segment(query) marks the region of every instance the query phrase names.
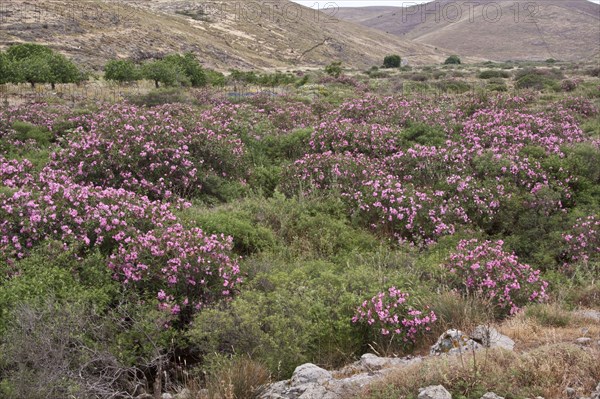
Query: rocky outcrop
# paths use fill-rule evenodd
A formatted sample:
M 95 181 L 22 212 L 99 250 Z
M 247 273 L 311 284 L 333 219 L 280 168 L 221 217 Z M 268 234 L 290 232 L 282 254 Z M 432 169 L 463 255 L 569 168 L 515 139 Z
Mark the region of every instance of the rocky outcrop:
M 351 396 L 367 385 L 381 378 L 395 368 L 412 364 L 421 360 L 421 358 L 389 358 L 381 357 L 371 354 L 364 354 L 360 360 L 345 367 L 338 371 L 330 372 L 313 364 L 304 364 L 296 368 L 290 380 L 277 382 L 271 385 L 261 394 L 260 398 L 267 399 L 337 399 Z
M 488 325 L 480 325 L 475 328 L 470 337 L 474 340 L 479 343 L 484 347 L 491 348 L 500 348 L 508 350 L 514 350 L 515 342 L 509 337 L 498 332 L 495 328 Z
M 452 399 L 451 395 L 441 384 L 436 386 L 430 386 L 425 388 L 421 388 L 419 391 L 418 399 Z
M 484 348 L 500 348 L 508 350 L 513 350 L 515 344 L 513 340 L 497 331 L 495 328 L 485 325 L 481 325 L 476 327 L 470 335 L 468 335 L 457 329 L 450 329 L 440 336 L 437 342 L 431 348 L 430 355 L 454 354 L 458 354 L 462 352 L 476 350 Z
M 261 399 L 338 399 L 348 397 L 352 397 L 364 387 L 383 377 L 390 372 L 409 365 L 422 361 L 422 357 L 406 357 L 402 358 L 388 357 L 380 357 L 373 354 L 364 354 L 359 360 L 337 371 L 329 371 L 310 363 L 304 364 L 296 368 L 291 379 L 274 383 L 266 387 L 260 396 Z M 513 350 L 515 342 L 490 326 L 477 326 L 470 336 L 456 329 L 449 330 L 440 336 L 435 345 L 431 346 L 431 355 L 452 355 L 468 350 L 478 350 L 486 347 L 493 348 L 497 347 L 509 350 Z M 450 393 L 442 386 L 431 386 L 420 390 L 419 399 L 451 399 Z M 484 395 L 483 399 L 504 399 L 491 392 Z

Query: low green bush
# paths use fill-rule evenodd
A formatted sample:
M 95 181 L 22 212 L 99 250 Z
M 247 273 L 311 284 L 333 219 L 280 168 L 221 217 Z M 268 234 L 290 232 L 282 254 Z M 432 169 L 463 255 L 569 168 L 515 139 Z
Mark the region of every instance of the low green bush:
M 166 104 L 183 103 L 189 103 L 190 101 L 184 92 L 179 88 L 162 88 L 158 89 L 155 89 L 145 94 L 136 94 L 127 96 L 127 100 L 133 104 L 140 106 L 147 106 L 149 107 Z
M 510 74 L 507 72 L 499 70 L 484 70 L 486 71 L 481 71 L 477 76 L 481 79 L 502 78 L 509 78 Z
M 46 129 L 24 122 L 19 121 L 15 121 L 12 126 L 16 133 L 15 138 L 20 141 L 25 141 L 32 140 L 36 142 L 40 147 L 44 147 L 48 146 L 52 139 L 52 133 Z
M 234 354 L 249 354 L 252 358 L 265 364 L 277 379 L 289 377 L 296 366 L 303 363 L 311 362 L 329 367 L 338 367 L 366 350 L 372 336 L 360 326 L 352 325 L 351 320 L 357 307 L 388 284 L 400 286 L 406 284 L 399 264 L 388 267 L 375 261 L 368 265 L 357 258 L 351 258 L 346 265 L 322 261 L 288 262 L 270 258 L 259 258 L 251 262 L 253 268 L 258 271 L 243 291 L 227 307 L 208 309 L 198 315 L 188 335 L 192 345 L 202 353 L 208 354 L 216 352 Z
M 271 230 L 266 227 L 259 225 L 249 212 L 240 210 L 233 210 L 226 206 L 224 209 L 210 210 L 203 210 L 192 207 L 184 211 L 181 215 L 188 225 L 198 227 L 209 233 L 216 234 L 224 234 L 234 237 L 234 251 L 241 255 L 247 255 L 267 250 L 274 250 L 277 244 L 277 239 Z

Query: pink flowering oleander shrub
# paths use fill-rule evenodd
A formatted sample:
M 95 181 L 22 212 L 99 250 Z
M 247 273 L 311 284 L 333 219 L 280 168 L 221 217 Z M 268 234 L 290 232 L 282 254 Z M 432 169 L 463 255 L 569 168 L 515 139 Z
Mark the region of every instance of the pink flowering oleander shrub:
M 419 334 L 430 331 L 432 325 L 437 319 L 436 314 L 432 311 L 428 312 L 415 309 L 409 301 L 409 294 L 405 293 L 394 287 L 390 287 L 387 291 L 381 292 L 376 295 L 369 300 L 366 300 L 358 307 L 352 320 L 353 323 L 365 323 L 369 326 L 376 327 L 378 332 L 384 336 L 398 337 L 404 343 L 414 343 Z
M 377 179 L 364 181 L 361 189 L 352 196 L 366 221 L 372 228 L 383 231 L 396 237 L 401 241 L 407 241 L 419 244 L 428 244 L 440 236 L 455 233 L 455 223 L 459 221 L 468 222 L 468 217 L 461 206 L 447 201 L 443 191 L 430 192 L 409 182 L 403 182 L 392 176 L 388 176 Z
M 121 241 L 117 250 L 109 259 L 109 268 L 114 272 L 114 276 L 125 285 L 157 297 L 162 309 L 187 317 L 220 298 L 226 298 L 233 294 L 233 289 L 241 282 L 237 260 L 229 256 L 232 247 L 233 237 L 208 235 L 198 228 L 187 229 L 178 223 L 165 228 L 154 230 L 139 234 L 126 241 Z
M 508 154 L 514 154 L 527 145 L 539 145 L 549 153 L 561 154 L 561 145 L 584 141 L 584 135 L 576 120 L 570 112 L 558 106 L 553 109 L 552 113 L 525 113 L 520 111 L 500 109 L 483 109 L 476 112 L 463 123 L 463 129 L 460 136 L 461 144 L 471 147 L 476 150 L 489 149 Z
M 503 251 L 503 241 L 499 240 L 495 242 L 488 241 L 480 242 L 476 239 L 460 241 L 455 252 L 451 254 L 445 266 L 450 272 L 450 285 L 467 296 L 474 296 L 488 302 L 501 313 L 514 314 L 523 306 L 530 302 L 542 302 L 547 299 L 546 289 L 549 283 L 541 279 L 539 270 L 534 270 L 528 265 L 520 263 L 517 255 Z
M 332 121 L 325 121 L 319 124 L 313 133 L 309 144 L 312 150 L 319 153 L 325 153 L 329 151 L 337 153 L 342 153 L 346 152 L 359 153 L 372 157 L 377 158 L 392 154 L 399 150 L 399 133 L 390 127 L 377 124 L 357 123 L 346 119 L 339 120 L 337 119 Z
M 560 101 L 551 104 L 552 109 L 558 107 L 566 110 L 575 114 L 576 115 L 584 117 L 592 117 L 598 115 L 600 111 L 596 105 L 590 100 L 586 98 L 580 97 L 568 97 Z
M 583 218 L 579 218 L 569 233 L 563 234 L 563 238 L 567 244 L 567 248 L 566 255 L 568 260 L 567 265 L 574 263 L 581 262 L 586 263 L 592 260 L 600 259 L 600 217 L 593 215 Z
M 45 168 L 36 183 L 23 187 L 11 194 L 0 194 L 0 259 L 7 260 L 22 258 L 36 245 L 47 239 L 61 240 L 66 246 L 100 247 L 109 252 L 120 242 L 129 240 L 144 232 L 171 224 L 175 221 L 174 205 L 158 202 L 122 189 L 97 187 L 73 183 L 64 173 Z
M 395 128 L 405 127 L 413 123 L 426 123 L 430 125 L 440 126 L 449 132 L 455 123 L 455 115 L 451 110 L 452 105 L 450 97 L 441 96 L 434 101 L 430 98 L 422 97 L 411 99 L 392 97 L 382 97 L 367 95 L 360 98 L 348 100 L 326 115 L 324 119 L 333 120 L 348 120 L 356 123 L 379 124 Z
M 321 190 L 338 190 L 345 194 L 351 193 L 354 188 L 358 188 L 364 180 L 376 173 L 376 163 L 362 154 L 325 152 L 318 154 L 307 154 L 286 168 L 282 182 L 282 191 L 289 195 L 294 195 L 300 192 L 306 194 Z
M 43 103 L 32 103 L 8 107 L 0 110 L 0 138 L 3 138 L 12 124 L 17 121 L 25 122 L 48 130 L 53 131 L 54 126 L 72 111 L 68 106 L 50 105 Z
M 78 121 L 81 125 L 68 135 L 62 149 L 54 155 L 53 166 L 70 172 L 75 182 L 122 188 L 144 194 L 156 199 L 169 198 L 174 194 L 182 197 L 189 198 L 199 193 L 210 191 L 210 179 L 215 177 L 229 179 L 242 178 L 246 173 L 244 165 L 244 146 L 235 135 L 219 133 L 201 126 L 193 114 L 193 110 L 184 106 L 160 107 L 148 109 L 125 105 L 117 105 L 99 111 L 92 116 L 85 116 Z
M 33 181 L 33 176 L 29 173 L 33 168 L 33 164 L 26 159 L 21 161 L 7 159 L 0 155 L 0 186 L 3 186 L 11 188 L 19 188 L 25 186 Z

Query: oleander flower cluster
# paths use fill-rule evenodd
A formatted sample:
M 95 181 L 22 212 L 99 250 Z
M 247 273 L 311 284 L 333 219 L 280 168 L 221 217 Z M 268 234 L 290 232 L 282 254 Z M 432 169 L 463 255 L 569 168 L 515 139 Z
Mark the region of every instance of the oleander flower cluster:
M 157 107 L 150 110 L 127 105 L 116 105 L 76 120 L 78 127 L 70 133 L 61 149 L 54 154 L 52 166 L 70 171 L 76 183 L 91 183 L 114 188 L 122 188 L 143 194 L 155 199 L 167 199 L 174 196 L 189 198 L 208 189 L 206 185 L 211 177 L 244 179 L 244 145 L 234 134 L 225 134 L 203 127 L 195 116 L 193 110 L 183 106 Z
M 547 298 L 546 290 L 548 283 L 541 279 L 539 270 L 532 269 L 529 265 L 520 263 L 518 257 L 513 253 L 506 252 L 503 248 L 504 244 L 503 240 L 481 242 L 475 238 L 471 240 L 461 240 L 457 246 L 456 251 L 450 255 L 449 259 L 445 266 L 451 274 L 451 285 L 465 296 L 475 297 L 491 304 L 503 313 L 514 314 L 523 306 L 530 302 L 544 302 Z
M 174 224 L 169 226 L 149 231 L 126 240 L 120 240 L 118 248 L 110 258 L 108 266 L 114 273 L 115 278 L 130 286 L 136 286 L 139 290 L 154 292 L 160 303 L 160 307 L 174 314 L 191 314 L 221 298 L 226 298 L 232 294 L 235 287 L 241 282 L 237 260 L 230 256 L 232 245 L 232 237 L 207 235 L 199 228 L 186 229 L 180 224 Z
M 350 100 L 328 113 L 315 127 L 310 142 L 310 152 L 286 169 L 283 190 L 289 194 L 296 194 L 299 190 L 309 195 L 317 190 L 334 190 L 345 197 L 352 212 L 375 230 L 419 245 L 431 243 L 443 235 L 452 234 L 461 226 L 473 224 L 483 229 L 494 224 L 497 216 L 511 205 L 512 198 L 520 198 L 527 207 L 537 209 L 546 216 L 562 211 L 565 202 L 571 198 L 574 179 L 567 170 L 548 168 L 543 162 L 544 157 L 565 157 L 564 148 L 587 140 L 578 123 L 575 112 L 563 103 L 555 103 L 552 112 L 527 109 L 530 97 L 500 97 L 483 102 L 472 101 L 471 109 L 454 106 L 448 99 L 442 98 L 434 105 L 424 99 L 366 98 Z M 532 158 L 531 152 L 542 155 Z
M 368 300 L 365 300 L 357 309 L 352 321 L 354 323 L 366 323 L 367 325 L 376 327 L 381 335 L 398 337 L 404 343 L 415 342 L 419 334 L 427 332 L 431 330 L 431 326 L 437 319 L 436 314 L 432 311 L 422 311 L 414 308 L 411 303 L 409 294 L 404 292 L 392 286 L 386 291 L 380 292 Z
M 593 260 L 600 259 L 600 217 L 595 215 L 591 215 L 586 217 L 578 219 L 570 232 L 563 234 L 563 238 L 567 244 L 567 250 L 568 264 L 580 262 L 586 263 Z

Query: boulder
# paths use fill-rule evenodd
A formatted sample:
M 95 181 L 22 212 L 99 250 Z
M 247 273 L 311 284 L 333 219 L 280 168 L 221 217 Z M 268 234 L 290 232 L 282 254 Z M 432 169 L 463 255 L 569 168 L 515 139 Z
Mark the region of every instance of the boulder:
M 493 348 L 497 347 L 513 351 L 515 343 L 512 339 L 507 336 L 500 333 L 494 327 L 483 325 L 478 325 L 474 330 L 469 337 L 479 343 L 485 347 L 489 348 Z
M 321 383 L 326 381 L 331 380 L 332 376 L 330 372 L 311 363 L 307 363 L 297 367 L 294 372 L 291 379 L 291 384 L 295 386 L 306 384 L 312 384 Z
M 354 369 L 359 370 L 363 372 L 367 372 L 376 371 L 391 367 L 404 365 L 408 365 L 421 360 L 420 358 L 410 357 L 399 358 L 397 357 L 380 357 L 373 354 L 368 353 L 363 355 L 359 361 L 352 365 Z
M 436 386 L 431 386 L 424 388 L 419 389 L 418 399 L 452 399 L 451 395 L 441 384 Z
M 448 330 L 439 337 L 436 343 L 431 347 L 430 352 L 431 355 L 449 354 L 457 354 L 463 352 L 479 349 L 483 346 L 470 338 L 470 337 L 459 330 L 455 329 Z

